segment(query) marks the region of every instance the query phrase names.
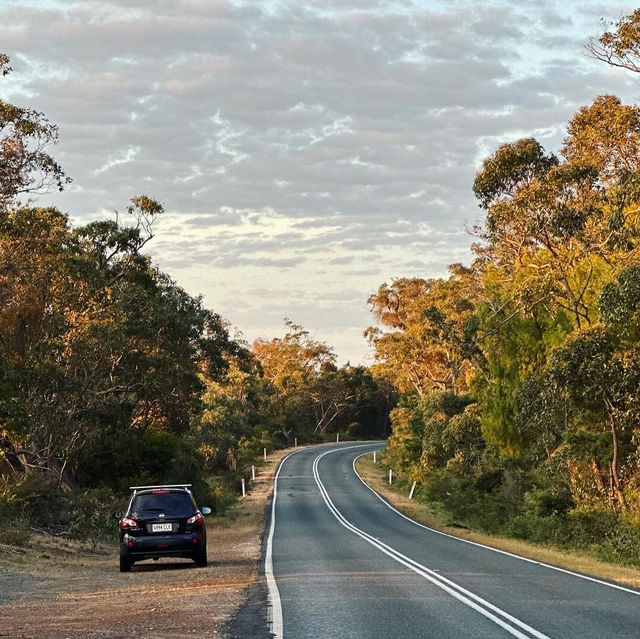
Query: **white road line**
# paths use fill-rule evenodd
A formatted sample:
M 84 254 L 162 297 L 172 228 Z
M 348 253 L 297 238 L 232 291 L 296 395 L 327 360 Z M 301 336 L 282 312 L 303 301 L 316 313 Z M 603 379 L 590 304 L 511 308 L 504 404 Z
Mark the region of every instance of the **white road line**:
M 631 589 L 617 584 L 605 581 L 566 569 L 499 549 L 459 537 L 454 536 L 417 522 L 398 510 L 387 501 L 365 482 L 357 471 L 355 466 L 357 459 L 369 453 L 364 453 L 353 460 L 353 470 L 364 486 L 372 492 L 380 501 L 397 514 L 404 519 L 421 528 L 456 541 L 472 545 L 517 559 L 529 563 L 537 565 L 611 588 L 629 593 L 640 597 L 640 591 Z
M 346 519 L 333 503 L 320 478 L 318 468 L 319 461 L 328 454 L 348 449 L 353 447 L 345 447 L 331 450 L 321 454 L 314 460 L 313 469 L 315 479 L 321 494 L 329 509 L 340 524 L 391 558 L 418 574 L 466 605 L 486 617 L 518 639 L 529 639 L 532 635 L 538 639 L 550 639 L 549 637 L 478 596 L 415 561 L 358 528 Z M 513 626 L 517 627 L 530 634 L 525 634 Z
M 270 611 L 269 617 L 270 629 L 274 639 L 283 639 L 283 621 L 281 601 L 279 592 L 273 572 L 273 559 L 272 552 L 275 527 L 275 520 L 278 477 L 285 461 L 294 453 L 293 452 L 281 461 L 275 476 L 273 494 L 270 527 L 266 548 L 265 561 L 265 574 L 267 582 Z
M 279 466 L 274 479 L 273 497 L 272 504 L 270 525 L 265 554 L 265 575 L 267 583 L 269 604 L 269 617 L 270 631 L 274 639 L 283 639 L 283 618 L 281 601 L 279 591 L 273 570 L 273 539 L 275 530 L 276 518 L 276 510 L 277 486 L 280 473 L 286 460 L 293 455 L 303 452 L 309 449 L 301 449 L 288 455 L 282 459 Z M 371 444 L 362 444 L 349 447 L 350 448 L 359 448 L 371 446 Z M 304 476 L 304 478 L 309 478 L 309 476 Z

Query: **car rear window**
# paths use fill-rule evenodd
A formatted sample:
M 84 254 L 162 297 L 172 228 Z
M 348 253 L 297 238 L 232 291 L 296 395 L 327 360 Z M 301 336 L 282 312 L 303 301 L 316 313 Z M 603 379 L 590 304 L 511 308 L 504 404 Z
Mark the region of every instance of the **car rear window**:
M 180 516 L 191 515 L 194 511 L 194 506 L 188 493 L 182 491 L 180 492 L 160 492 L 139 494 L 134 497 L 131 508 L 132 512 L 141 514 L 146 513 L 163 513 L 167 516 Z

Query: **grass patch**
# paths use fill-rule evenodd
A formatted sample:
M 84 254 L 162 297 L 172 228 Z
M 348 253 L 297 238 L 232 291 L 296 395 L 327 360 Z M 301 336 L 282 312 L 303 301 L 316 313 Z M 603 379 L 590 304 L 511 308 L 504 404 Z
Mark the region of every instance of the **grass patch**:
M 640 569 L 601 561 L 586 553 L 570 551 L 496 535 L 489 535 L 469 530 L 456 525 L 449 525 L 442 513 L 435 512 L 429 505 L 408 498 L 410 486 L 404 481 L 395 482 L 389 487 L 388 480 L 388 470 L 378 463 L 374 465 L 372 453 L 357 459 L 356 469 L 366 483 L 402 513 L 418 522 L 437 530 L 459 538 L 478 543 L 552 565 L 629 586 L 640 588 Z

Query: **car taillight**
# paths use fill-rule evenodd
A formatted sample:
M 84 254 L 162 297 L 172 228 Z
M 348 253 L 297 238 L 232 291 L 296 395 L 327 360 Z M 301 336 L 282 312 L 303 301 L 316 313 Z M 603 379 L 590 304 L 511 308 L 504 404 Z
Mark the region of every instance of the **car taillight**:
M 121 528 L 136 528 L 138 527 L 138 523 L 134 520 L 128 517 L 123 517 L 120 522 L 120 523 Z
M 202 514 L 199 512 L 193 516 L 188 519 L 186 523 L 189 524 L 202 525 L 203 523 L 203 518 Z

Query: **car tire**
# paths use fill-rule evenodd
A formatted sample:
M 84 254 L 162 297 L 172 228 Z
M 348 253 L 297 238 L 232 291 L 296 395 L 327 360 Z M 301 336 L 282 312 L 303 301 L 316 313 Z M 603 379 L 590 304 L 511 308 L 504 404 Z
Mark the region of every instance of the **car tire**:
M 120 560 L 120 572 L 130 572 L 132 564 L 131 560 L 127 557 L 122 557 L 121 555 Z
M 208 563 L 206 547 L 197 551 L 194 555 L 193 559 L 197 567 L 206 567 Z

